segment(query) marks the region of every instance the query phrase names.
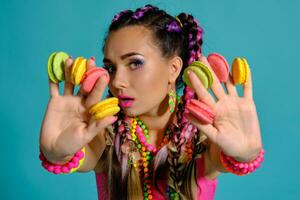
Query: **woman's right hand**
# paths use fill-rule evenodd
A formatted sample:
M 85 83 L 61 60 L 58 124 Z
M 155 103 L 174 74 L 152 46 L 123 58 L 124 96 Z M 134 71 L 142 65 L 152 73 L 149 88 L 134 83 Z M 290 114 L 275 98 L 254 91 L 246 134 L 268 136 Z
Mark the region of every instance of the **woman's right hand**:
M 112 116 L 109 116 L 99 120 L 93 120 L 89 115 L 88 111 L 91 106 L 99 102 L 103 95 L 105 88 L 108 83 L 105 77 L 100 77 L 97 82 L 91 93 L 85 95 L 80 88 L 79 92 L 74 96 L 74 86 L 70 80 L 70 75 L 73 63 L 72 57 L 66 60 L 65 75 L 65 85 L 63 95 L 59 95 L 59 87 L 58 83 L 52 83 L 49 78 L 50 93 L 50 97 L 45 115 L 42 123 L 40 135 L 40 147 L 48 161 L 55 163 L 63 163 L 67 161 L 80 149 L 91 141 L 98 133 L 103 132 L 106 127 L 114 122 L 116 117 Z M 89 59 L 87 63 L 88 69 L 95 66 L 95 62 L 94 59 Z

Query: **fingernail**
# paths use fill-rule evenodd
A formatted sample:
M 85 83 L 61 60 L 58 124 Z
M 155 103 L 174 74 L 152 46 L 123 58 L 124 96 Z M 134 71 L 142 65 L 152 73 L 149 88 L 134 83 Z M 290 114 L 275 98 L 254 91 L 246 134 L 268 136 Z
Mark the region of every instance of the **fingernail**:
M 70 59 L 74 59 L 73 58 L 70 54 L 69 57 Z
M 95 61 L 95 57 L 93 55 L 90 59 L 94 61 Z
M 117 121 L 118 117 L 114 117 L 111 122 L 111 124 L 115 123 Z

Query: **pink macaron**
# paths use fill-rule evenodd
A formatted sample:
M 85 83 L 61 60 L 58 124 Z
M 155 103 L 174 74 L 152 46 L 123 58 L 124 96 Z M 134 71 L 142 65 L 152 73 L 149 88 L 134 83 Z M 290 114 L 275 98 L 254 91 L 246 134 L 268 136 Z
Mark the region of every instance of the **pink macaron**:
M 227 81 L 229 76 L 230 68 L 229 70 L 229 65 L 225 58 L 221 55 L 217 53 L 210 53 L 212 54 L 208 55 L 207 59 L 210 65 L 221 83 L 223 83 Z
M 92 67 L 92 68 L 87 71 L 84 75 L 82 79 L 82 88 L 84 92 L 89 93 L 90 93 L 97 81 L 101 76 L 105 76 L 105 77 L 108 83 L 110 79 L 108 72 L 103 68 Z
M 213 111 L 209 106 L 202 102 L 198 100 L 193 99 L 192 98 L 188 104 L 186 104 L 186 107 L 191 114 L 197 119 L 198 119 L 200 123 L 205 124 L 212 124 L 214 120 L 215 115 Z

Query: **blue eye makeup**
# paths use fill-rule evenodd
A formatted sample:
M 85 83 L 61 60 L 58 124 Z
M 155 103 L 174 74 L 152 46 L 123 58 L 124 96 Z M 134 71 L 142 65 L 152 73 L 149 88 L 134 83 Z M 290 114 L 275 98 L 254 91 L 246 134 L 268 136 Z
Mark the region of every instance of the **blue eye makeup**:
M 128 64 L 128 66 L 131 70 L 135 70 L 140 68 L 144 65 L 144 61 L 141 59 L 131 59 Z M 103 68 L 107 70 L 110 74 L 115 72 L 115 67 L 112 65 L 105 65 L 105 63 Z
M 132 59 L 132 60 L 129 64 L 131 67 L 133 65 L 134 66 L 133 69 L 137 69 L 143 66 L 144 62 L 143 60 L 139 59 Z

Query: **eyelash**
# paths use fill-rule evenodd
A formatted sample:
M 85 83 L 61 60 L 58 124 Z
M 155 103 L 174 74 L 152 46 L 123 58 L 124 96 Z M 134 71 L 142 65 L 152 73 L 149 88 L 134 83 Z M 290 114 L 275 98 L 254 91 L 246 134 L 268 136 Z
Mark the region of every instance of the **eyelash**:
M 129 65 L 133 64 L 137 67 L 134 67 L 133 71 L 134 70 L 141 68 L 144 63 L 142 60 L 136 59 L 137 60 L 133 60 L 133 61 L 129 63 Z M 104 67 L 109 73 L 113 73 L 112 69 L 113 70 L 114 70 L 114 66 L 104 66 Z
M 144 63 L 142 60 L 136 59 L 137 60 L 132 60 L 134 61 L 130 62 L 130 64 L 133 64 L 138 67 L 134 68 L 137 69 L 141 67 Z

